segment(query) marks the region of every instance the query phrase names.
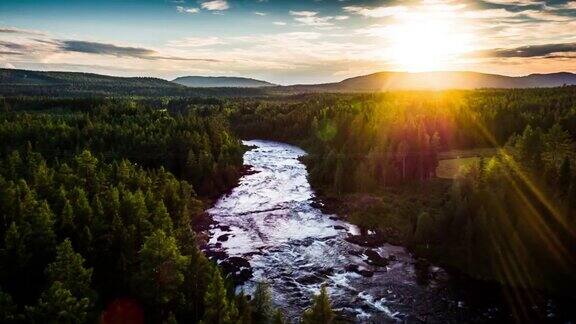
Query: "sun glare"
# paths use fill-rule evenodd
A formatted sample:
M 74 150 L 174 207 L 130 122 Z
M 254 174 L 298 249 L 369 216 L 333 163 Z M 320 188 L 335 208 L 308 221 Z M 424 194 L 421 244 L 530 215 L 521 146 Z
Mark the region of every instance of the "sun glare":
M 425 12 L 408 12 L 398 18 L 398 22 L 389 26 L 386 31 L 387 47 L 387 56 L 399 70 L 415 72 L 441 70 L 450 68 L 461 54 L 471 50 L 472 36 L 458 21 L 454 16 L 455 12 Z

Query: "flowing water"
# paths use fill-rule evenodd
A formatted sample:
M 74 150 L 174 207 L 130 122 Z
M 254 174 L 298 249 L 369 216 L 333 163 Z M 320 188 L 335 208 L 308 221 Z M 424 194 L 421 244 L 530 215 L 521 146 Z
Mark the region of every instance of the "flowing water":
M 253 140 L 243 144 L 254 147 L 244 154 L 244 164 L 252 166 L 253 172 L 241 178 L 238 186 L 220 200 L 209 211 L 216 224 L 210 230 L 209 252 L 222 264 L 228 264 L 229 271 L 244 275 L 246 281 L 238 289 L 250 293 L 259 279 L 270 283 L 275 305 L 285 310 L 290 320 L 295 321 L 309 304 L 311 296 L 319 291 L 322 284 L 326 284 L 334 307 L 346 319 L 356 322 L 436 322 L 440 323 L 469 321 L 474 318 L 481 321 L 488 320 L 497 309 L 487 306 L 481 309 L 471 309 L 458 290 L 453 289 L 449 275 L 439 267 L 427 266 L 423 277 L 417 262 L 409 252 L 400 246 L 386 245 L 371 249 L 347 242 L 346 237 L 358 234 L 358 228 L 314 207 L 314 193 L 307 180 L 307 169 L 298 159 L 306 153 L 297 147 L 275 142 Z

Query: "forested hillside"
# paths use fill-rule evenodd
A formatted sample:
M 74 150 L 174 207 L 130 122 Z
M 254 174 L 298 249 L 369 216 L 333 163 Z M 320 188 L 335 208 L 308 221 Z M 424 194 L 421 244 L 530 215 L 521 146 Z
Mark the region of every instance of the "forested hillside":
M 426 92 L 400 92 L 360 95 L 319 95 L 302 97 L 300 101 L 285 103 L 254 101 L 239 104 L 233 112 L 232 124 L 243 137 L 270 138 L 296 143 L 306 148 L 309 153 L 305 160 L 309 168 L 311 182 L 328 201 L 334 201 L 351 220 L 367 229 L 375 229 L 378 233 L 373 239 L 407 244 L 420 253 L 478 278 L 495 279 L 505 283 L 525 287 L 542 287 L 567 292 L 566 287 L 574 287 L 574 261 L 576 217 L 573 203 L 576 199 L 575 145 L 576 129 L 576 87 L 551 89 Z M 439 152 L 455 149 L 470 149 L 496 147 L 500 153 L 493 157 L 481 159 L 453 182 L 435 179 Z
M 194 96 L 212 97 L 251 96 L 264 95 L 263 91 L 259 89 L 212 88 L 194 89 L 169 81 L 157 78 L 135 77 L 117 77 L 88 73 L 66 72 L 47 72 L 10 69 L 0 69 L 0 95 L 9 97 L 16 96 L 77 97 L 83 97 L 91 96 L 95 97 L 124 96 L 158 97 L 171 96 L 181 96 L 185 97 Z

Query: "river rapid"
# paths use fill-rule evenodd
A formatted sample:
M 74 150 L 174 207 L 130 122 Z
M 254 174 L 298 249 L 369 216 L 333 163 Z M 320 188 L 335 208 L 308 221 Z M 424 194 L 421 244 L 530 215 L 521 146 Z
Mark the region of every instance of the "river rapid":
M 226 271 L 242 279 L 238 289 L 250 294 L 259 280 L 269 282 L 275 306 L 282 308 L 290 321 L 296 322 L 304 309 L 309 306 L 311 297 L 318 292 L 322 284 L 327 285 L 333 307 L 341 316 L 352 322 L 439 322 L 488 321 L 497 310 L 489 305 L 480 309 L 469 307 L 462 292 L 454 288 L 453 281 L 443 269 L 429 265 L 422 267 L 414 257 L 402 247 L 385 244 L 376 248 L 369 248 L 351 243 L 345 239 L 360 233 L 358 228 L 331 215 L 324 214 L 315 204 L 315 195 L 308 182 L 306 168 L 298 159 L 306 153 L 297 147 L 277 142 L 254 140 L 243 143 L 252 148 L 244 154 L 244 164 L 252 167 L 252 172 L 242 177 L 237 187 L 217 201 L 208 212 L 216 223 L 210 229 L 210 238 L 206 253 L 221 264 Z

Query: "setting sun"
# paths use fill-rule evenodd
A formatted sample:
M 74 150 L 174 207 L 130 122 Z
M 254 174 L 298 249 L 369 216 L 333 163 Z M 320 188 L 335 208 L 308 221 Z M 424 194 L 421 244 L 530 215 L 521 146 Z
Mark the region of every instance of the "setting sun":
M 448 12 L 421 12 L 419 13 L 408 13 L 400 17 L 397 23 L 389 26 L 384 35 L 388 41 L 388 56 L 391 60 L 393 65 L 399 70 L 415 72 L 441 70 L 451 68 L 451 64 L 462 54 L 471 50 L 472 35 L 458 27 L 458 21 L 451 17 Z

